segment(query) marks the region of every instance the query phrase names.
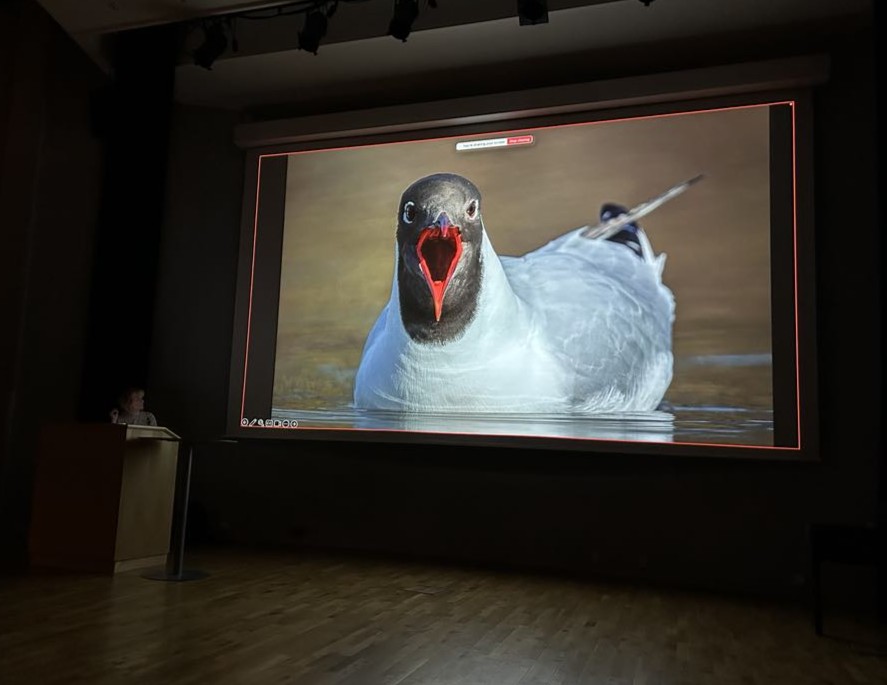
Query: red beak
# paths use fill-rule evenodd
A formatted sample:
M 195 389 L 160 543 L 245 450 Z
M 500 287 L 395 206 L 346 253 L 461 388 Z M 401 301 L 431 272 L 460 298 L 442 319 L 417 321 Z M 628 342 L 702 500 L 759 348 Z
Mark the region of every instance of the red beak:
M 421 270 L 430 289 L 434 304 L 435 320 L 440 321 L 443 299 L 462 252 L 462 241 L 460 228 L 451 224 L 446 213 L 442 213 L 437 221 L 421 230 L 417 244 L 417 253 Z

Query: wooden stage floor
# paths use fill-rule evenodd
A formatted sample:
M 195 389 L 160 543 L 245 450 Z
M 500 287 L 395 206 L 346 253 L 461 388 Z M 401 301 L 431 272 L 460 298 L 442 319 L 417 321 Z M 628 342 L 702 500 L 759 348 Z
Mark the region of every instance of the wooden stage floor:
M 137 571 L 110 577 L 70 574 L 40 574 L 0 578 L 0 683 L 4 685 L 109 684 L 157 684 L 442 685 L 687 684 L 846 685 L 887 683 L 887 640 L 882 629 L 828 617 L 825 637 L 815 637 L 809 609 L 762 601 L 590 581 L 309 552 L 220 549 L 190 553 L 187 566 L 211 573 L 204 580 L 175 583 L 146 580 Z

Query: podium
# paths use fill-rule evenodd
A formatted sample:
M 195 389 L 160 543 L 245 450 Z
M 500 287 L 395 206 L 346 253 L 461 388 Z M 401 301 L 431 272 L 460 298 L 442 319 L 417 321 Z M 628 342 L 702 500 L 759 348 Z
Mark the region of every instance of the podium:
M 43 427 L 38 446 L 29 545 L 29 558 L 32 566 L 112 574 L 165 564 L 169 555 L 180 437 L 167 428 L 109 424 L 60 424 Z

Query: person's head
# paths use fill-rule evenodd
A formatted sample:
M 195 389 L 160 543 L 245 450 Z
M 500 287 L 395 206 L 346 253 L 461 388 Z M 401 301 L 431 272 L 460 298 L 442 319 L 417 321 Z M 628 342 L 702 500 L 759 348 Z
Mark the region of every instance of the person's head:
M 144 410 L 145 403 L 144 401 L 145 393 L 144 389 L 137 387 L 129 387 L 122 392 L 118 401 L 121 409 L 128 413 L 134 414 Z

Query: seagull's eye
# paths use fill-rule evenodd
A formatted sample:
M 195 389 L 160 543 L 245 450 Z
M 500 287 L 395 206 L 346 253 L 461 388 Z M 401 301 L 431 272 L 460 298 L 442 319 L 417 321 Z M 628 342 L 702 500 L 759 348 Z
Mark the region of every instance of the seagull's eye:
M 468 203 L 466 210 L 466 214 L 469 219 L 475 219 L 478 213 L 478 202 L 475 198 Z
M 403 221 L 406 223 L 413 223 L 416 217 L 417 211 L 414 203 L 411 201 L 404 204 L 403 215 Z

